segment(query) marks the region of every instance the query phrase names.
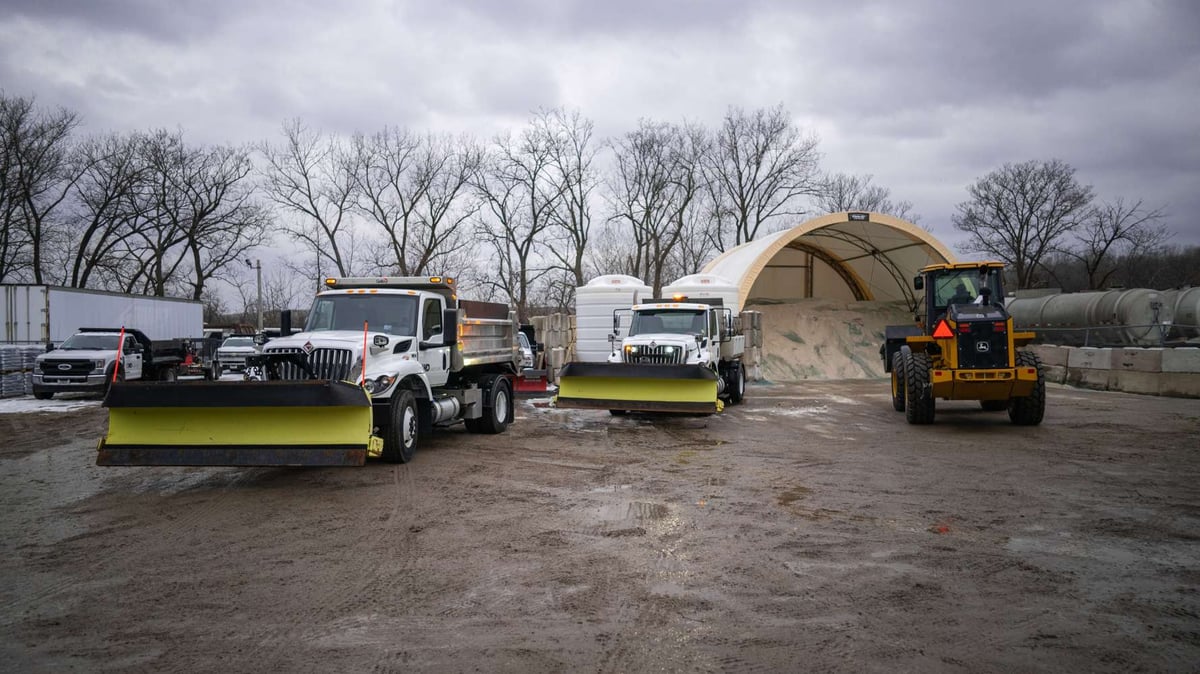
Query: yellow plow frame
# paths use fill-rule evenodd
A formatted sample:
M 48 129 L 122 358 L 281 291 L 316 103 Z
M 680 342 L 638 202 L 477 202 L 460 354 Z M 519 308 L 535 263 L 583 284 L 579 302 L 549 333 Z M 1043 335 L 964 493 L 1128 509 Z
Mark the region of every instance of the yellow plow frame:
M 103 404 L 109 411 L 108 433 L 99 443 L 97 464 L 103 466 L 359 466 L 382 453 L 382 439 L 372 435 L 372 411 L 370 397 L 362 387 L 346 382 L 323 380 L 298 381 L 165 383 L 161 382 L 119 382 L 112 384 Z
M 558 392 L 555 401 L 556 408 L 601 409 L 620 411 L 702 413 L 714 413 L 723 410 L 723 403 L 718 398 L 718 375 L 709 368 L 701 365 L 658 365 L 611 363 L 574 363 L 566 364 L 559 373 Z

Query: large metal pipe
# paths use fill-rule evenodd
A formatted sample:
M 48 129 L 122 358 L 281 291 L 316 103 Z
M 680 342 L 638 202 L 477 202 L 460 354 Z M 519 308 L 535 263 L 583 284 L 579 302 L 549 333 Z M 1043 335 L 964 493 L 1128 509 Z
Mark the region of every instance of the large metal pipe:
M 1200 338 L 1200 286 L 1175 290 L 1163 291 L 1164 304 L 1171 305 L 1174 318 L 1174 323 L 1171 337 L 1178 339 L 1187 339 Z
M 1122 344 L 1146 346 L 1158 345 L 1169 331 L 1174 317 L 1173 306 L 1157 291 L 1146 289 L 1131 289 L 1049 295 L 1041 297 L 1009 299 L 1005 305 L 1019 327 L 1042 332 L 1043 341 L 1070 345 L 1089 344 Z

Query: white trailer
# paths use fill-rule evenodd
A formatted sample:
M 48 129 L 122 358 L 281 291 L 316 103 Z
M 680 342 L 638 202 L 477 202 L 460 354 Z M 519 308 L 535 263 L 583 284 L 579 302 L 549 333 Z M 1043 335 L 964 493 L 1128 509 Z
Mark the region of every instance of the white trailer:
M 60 343 L 85 327 L 124 327 L 138 329 L 151 340 L 198 339 L 203 336 L 203 304 L 199 301 L 171 298 L 131 295 L 110 292 L 31 284 L 0 284 L 3 302 L 0 306 L 0 320 L 3 326 L 0 341 L 8 343 Z

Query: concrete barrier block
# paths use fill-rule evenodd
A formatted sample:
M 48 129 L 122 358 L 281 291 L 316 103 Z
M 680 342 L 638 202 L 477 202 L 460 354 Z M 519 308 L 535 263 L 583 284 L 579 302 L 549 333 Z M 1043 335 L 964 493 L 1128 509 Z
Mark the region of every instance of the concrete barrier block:
M 1112 350 L 1105 348 L 1082 347 L 1069 350 L 1067 366 L 1071 368 L 1096 369 L 1107 370 L 1111 368 L 1112 360 Z
M 1027 347 L 1031 350 L 1038 356 L 1043 365 L 1050 366 L 1060 366 L 1064 367 L 1068 365 L 1068 356 L 1071 348 L 1053 345 L 1038 344 Z
M 1162 373 L 1115 369 L 1110 371 L 1109 384 L 1109 390 L 1140 394 L 1159 395 Z
M 1159 389 L 1160 395 L 1176 397 L 1200 398 L 1200 372 L 1165 372 L 1160 374 Z
M 1165 373 L 1200 373 L 1200 348 L 1185 347 L 1164 350 L 1162 356 L 1161 371 Z
M 1049 383 L 1062 384 L 1066 382 L 1067 368 L 1062 365 L 1043 365 L 1043 374 L 1045 381 Z
M 1114 350 L 1112 357 L 1112 371 L 1162 372 L 1163 349 L 1157 348 L 1124 348 Z
M 1068 367 L 1066 374 L 1066 383 L 1073 386 L 1095 390 L 1108 390 L 1110 370 L 1104 369 Z

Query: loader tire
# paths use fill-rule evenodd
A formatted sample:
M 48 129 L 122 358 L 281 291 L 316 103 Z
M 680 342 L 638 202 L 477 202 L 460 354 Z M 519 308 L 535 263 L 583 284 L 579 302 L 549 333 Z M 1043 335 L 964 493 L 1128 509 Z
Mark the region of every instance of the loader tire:
M 383 460 L 390 463 L 406 463 L 412 460 L 418 443 L 419 433 L 419 418 L 416 400 L 412 392 L 408 390 L 399 390 L 392 396 L 390 412 L 390 424 L 384 437 Z
M 1003 411 L 1009 407 L 1009 400 L 983 400 L 979 401 L 981 409 L 985 411 Z
M 930 381 L 930 369 L 931 365 L 929 356 L 924 353 L 910 353 L 903 354 L 905 393 L 905 409 L 906 419 L 909 424 L 929 424 L 933 423 L 935 412 L 935 401 L 932 394 L 932 387 Z
M 894 409 L 899 412 L 905 411 L 905 381 L 903 377 L 903 370 L 904 366 L 902 356 L 902 352 L 898 351 L 893 355 L 891 369 L 891 384 L 892 404 Z
M 468 430 L 485 434 L 496 434 L 504 432 L 513 417 L 512 395 L 508 380 L 502 377 L 494 378 L 491 388 L 491 407 L 485 406 L 483 410 L 483 416 L 478 420 L 474 430 L 468 425 Z
M 1034 390 L 1029 396 L 1012 399 L 1008 407 L 1009 417 L 1014 425 L 1031 426 L 1040 424 L 1044 417 L 1045 405 L 1045 388 L 1044 373 L 1036 354 L 1026 351 L 1019 351 L 1016 357 L 1016 365 L 1019 369 L 1032 367 L 1037 369 L 1037 380 Z
M 729 384 L 730 388 L 729 401 L 731 405 L 735 405 L 739 404 L 743 401 L 745 394 L 745 372 L 741 362 L 735 362 L 730 366 L 729 377 Z

